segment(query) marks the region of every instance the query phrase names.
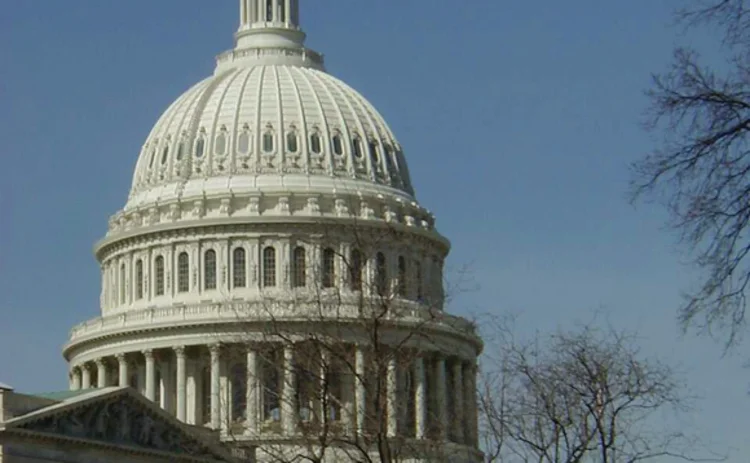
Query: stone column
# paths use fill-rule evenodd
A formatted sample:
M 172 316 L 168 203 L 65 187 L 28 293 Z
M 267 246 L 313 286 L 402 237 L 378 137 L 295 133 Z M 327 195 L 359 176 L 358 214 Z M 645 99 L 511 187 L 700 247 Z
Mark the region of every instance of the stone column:
M 197 403 L 199 399 L 197 383 L 198 379 L 197 377 L 198 373 L 197 360 L 193 359 L 187 363 L 186 399 L 186 423 L 192 425 L 197 425 L 199 420 L 198 409 L 198 405 Z
M 452 377 L 453 381 L 452 388 L 454 409 L 452 422 L 453 428 L 453 432 L 456 442 L 460 443 L 464 443 L 464 417 L 465 409 L 463 405 L 463 395 L 464 388 L 462 376 L 462 363 L 460 359 L 455 359 L 452 365 Z
M 386 427 L 387 433 L 387 437 L 396 437 L 398 430 L 398 403 L 397 360 L 394 353 L 388 360 L 387 368 L 386 389 L 386 398 L 387 420 Z
M 426 436 L 426 413 L 427 409 L 426 404 L 426 379 L 424 359 L 420 356 L 414 360 L 415 394 L 414 400 L 415 404 L 415 435 L 416 439 L 424 439 Z
M 128 382 L 129 376 L 127 359 L 125 353 L 121 353 L 116 356 L 118 363 L 118 385 L 121 387 L 125 387 L 129 385 Z
M 185 350 L 184 346 L 180 346 L 174 348 L 176 359 L 176 391 L 177 395 L 176 400 L 176 416 L 179 421 L 186 422 L 186 393 L 187 395 L 186 384 L 187 379 Z
M 284 375 L 281 408 L 281 418 L 284 434 L 288 436 L 296 433 L 297 428 L 298 416 L 296 404 L 296 386 L 294 366 L 294 345 L 284 345 L 284 360 L 283 371 Z
M 365 430 L 367 409 L 366 396 L 366 374 L 365 353 L 361 345 L 357 345 L 355 353 L 355 402 L 356 424 L 356 430 L 359 435 L 363 434 Z
M 465 405 L 468 412 L 469 421 L 467 428 L 470 432 L 469 444 L 476 448 L 479 447 L 478 413 L 477 406 L 477 386 L 476 382 L 477 368 L 475 364 L 471 363 L 469 367 L 468 376 L 469 374 L 469 392 L 468 390 L 469 402 Z
M 155 361 L 152 349 L 148 349 L 143 351 L 145 361 L 146 390 L 145 397 L 154 402 L 156 398 L 156 380 Z
M 71 390 L 77 391 L 76 390 L 81 390 L 81 373 L 80 368 L 74 366 L 71 370 L 72 381 L 71 382 Z
M 217 343 L 213 345 L 209 346 L 210 354 L 210 403 L 211 429 L 219 429 L 221 425 L 220 404 L 220 347 Z
M 439 437 L 444 439 L 448 436 L 447 415 L 446 386 L 445 359 L 440 355 L 435 361 L 435 373 L 434 375 L 436 395 L 435 394 L 436 415 L 438 426 Z
M 259 430 L 259 411 L 260 385 L 258 379 L 258 354 L 256 345 L 250 345 L 247 350 L 246 389 L 246 420 L 245 435 L 255 435 Z
M 103 388 L 107 387 L 107 373 L 106 364 L 103 358 L 95 359 L 95 363 L 97 368 L 97 388 Z
M 233 407 L 232 403 L 231 384 L 229 374 L 230 366 L 229 366 L 226 358 L 220 358 L 220 414 L 221 428 L 224 430 L 228 429 L 232 419 L 232 413 Z
M 81 384 L 82 389 L 87 389 L 91 388 L 91 373 L 89 368 L 87 364 L 86 365 L 85 363 L 80 366 L 82 378 L 82 386 Z

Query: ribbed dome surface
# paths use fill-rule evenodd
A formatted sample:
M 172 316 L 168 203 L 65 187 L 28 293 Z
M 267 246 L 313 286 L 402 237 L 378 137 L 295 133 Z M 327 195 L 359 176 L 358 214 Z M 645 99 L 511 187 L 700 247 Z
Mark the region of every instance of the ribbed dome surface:
M 221 70 L 193 87 L 176 100 L 161 117 L 148 137 L 139 157 L 126 210 L 179 197 L 211 194 L 210 189 L 229 191 L 233 186 L 280 189 L 288 185 L 305 185 L 314 190 L 349 189 L 379 190 L 413 198 L 413 191 L 400 145 L 379 113 L 358 93 L 341 81 L 314 67 L 277 64 L 257 64 Z

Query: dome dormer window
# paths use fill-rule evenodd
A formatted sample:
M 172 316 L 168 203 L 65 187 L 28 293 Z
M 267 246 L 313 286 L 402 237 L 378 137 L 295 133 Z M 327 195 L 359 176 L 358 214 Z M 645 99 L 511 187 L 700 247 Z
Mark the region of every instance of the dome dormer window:
M 297 153 L 298 149 L 298 139 L 297 135 L 295 131 L 290 131 L 287 135 L 287 151 L 291 153 Z
M 237 149 L 240 154 L 245 155 L 250 152 L 250 134 L 249 129 L 247 125 L 245 125 L 242 132 L 238 138 L 238 147 Z
M 179 161 L 183 158 L 184 152 L 184 141 L 180 141 L 177 146 L 177 152 L 175 158 L 178 162 Z
M 320 135 L 316 132 L 312 133 L 312 134 L 310 138 L 310 145 L 311 151 L 315 154 L 320 154 L 322 150 L 321 144 L 321 140 Z
M 272 153 L 274 150 L 274 138 L 273 133 L 269 130 L 264 133 L 262 140 L 262 145 L 264 153 Z
M 340 134 L 335 134 L 332 139 L 332 142 L 334 154 L 338 155 L 342 155 L 343 153 L 343 146 Z
M 149 164 L 149 168 L 153 168 L 157 152 L 157 151 L 156 147 L 154 147 L 151 152 L 151 155 Z
M 222 156 L 226 154 L 227 137 L 226 128 L 222 126 L 220 133 L 216 136 L 214 149 L 215 155 Z
M 205 148 L 205 139 L 201 136 L 197 141 L 195 147 L 195 157 L 198 158 L 202 158 L 204 154 Z
M 352 142 L 352 146 L 354 155 L 356 159 L 362 159 L 363 155 L 362 144 L 361 139 L 357 136 L 356 135 Z
M 169 146 L 167 143 L 163 149 L 161 160 L 161 165 L 165 165 L 167 163 L 169 151 Z

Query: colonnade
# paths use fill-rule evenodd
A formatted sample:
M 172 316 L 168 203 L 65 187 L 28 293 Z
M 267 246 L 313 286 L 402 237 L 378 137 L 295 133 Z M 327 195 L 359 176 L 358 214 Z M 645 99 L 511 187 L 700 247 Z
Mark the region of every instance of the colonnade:
M 274 343 L 254 343 L 247 345 L 228 345 L 178 346 L 167 349 L 148 349 L 138 352 L 123 353 L 75 365 L 70 370 L 71 389 L 130 385 L 182 421 L 252 437 L 272 433 L 293 437 L 324 418 L 340 432 L 353 435 L 384 431 L 388 437 L 446 440 L 477 447 L 476 367 L 474 361 L 432 352 L 400 352 L 376 358 L 366 345 L 344 345 L 334 351 L 313 350 L 304 344 Z M 311 362 L 311 351 L 320 358 Z

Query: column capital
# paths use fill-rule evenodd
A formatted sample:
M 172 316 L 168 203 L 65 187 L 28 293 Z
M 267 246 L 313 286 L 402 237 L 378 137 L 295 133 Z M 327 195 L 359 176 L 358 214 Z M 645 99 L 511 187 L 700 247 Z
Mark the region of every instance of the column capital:
M 154 354 L 153 349 L 145 349 L 141 351 L 143 352 L 142 353 L 146 359 L 150 359 L 149 360 L 154 358 Z
M 218 354 L 221 348 L 221 345 L 218 343 L 214 343 L 216 344 L 212 344 L 208 345 L 209 350 L 212 355 L 217 354 Z
M 179 345 L 181 346 L 175 346 L 173 349 L 175 353 L 175 354 L 178 358 L 180 357 L 184 357 L 185 355 L 186 347 L 183 345 Z
M 104 366 L 105 362 L 104 358 L 102 357 L 95 359 L 94 362 L 97 366 L 97 368 L 100 368 Z
M 115 356 L 119 363 L 123 363 L 126 362 L 127 356 L 127 354 L 125 353 L 119 353 L 115 355 Z

